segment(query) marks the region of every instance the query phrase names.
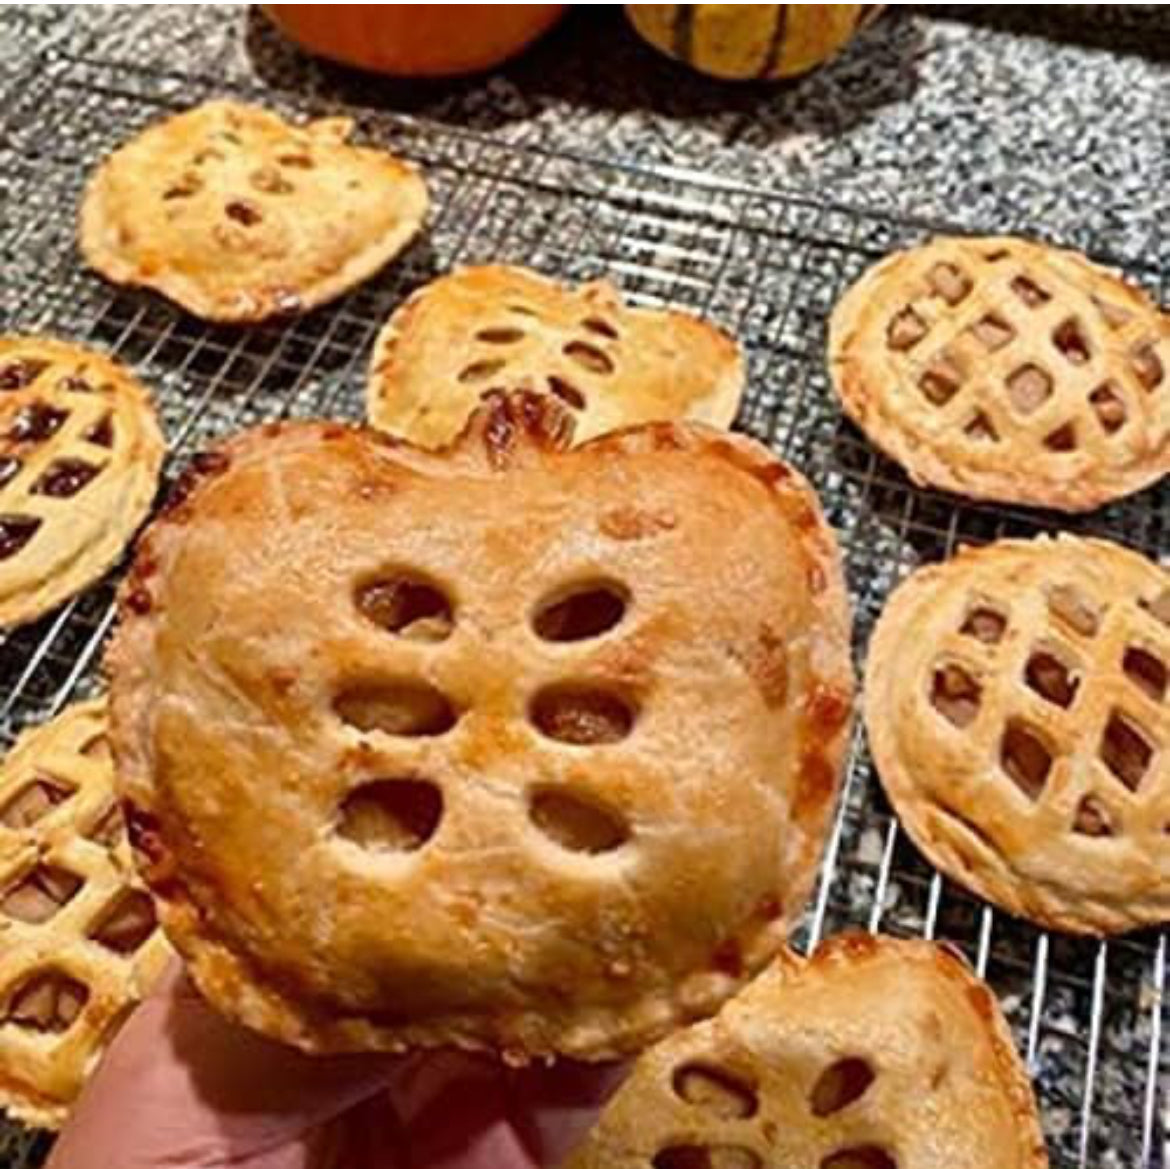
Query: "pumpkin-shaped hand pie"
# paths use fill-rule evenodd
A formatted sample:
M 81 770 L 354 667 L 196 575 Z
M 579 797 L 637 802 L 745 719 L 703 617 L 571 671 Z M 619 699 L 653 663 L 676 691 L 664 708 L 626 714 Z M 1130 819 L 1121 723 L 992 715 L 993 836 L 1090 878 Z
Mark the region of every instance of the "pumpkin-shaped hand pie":
M 187 492 L 148 530 L 122 595 L 121 624 L 111 655 L 113 739 L 132 837 L 166 929 L 210 1001 L 251 1027 L 314 1051 L 446 1044 L 497 1050 L 516 1060 L 555 1052 L 596 1059 L 629 1051 L 716 1007 L 775 954 L 811 883 L 835 791 L 850 708 L 849 619 L 834 540 L 806 483 L 752 441 L 689 425 L 632 428 L 568 451 L 571 422 L 551 397 L 492 395 L 454 446 L 434 454 L 341 424 L 291 423 L 245 433 L 204 458 Z
M 846 935 L 823 944 L 808 961 L 784 956 L 714 1019 L 677 1033 L 641 1057 L 581 1148 L 568 1161 L 564 1169 L 1045 1169 L 1048 1163 L 1032 1091 L 995 998 L 954 952 L 931 943 Z
M 489 265 L 465 268 L 423 286 L 392 315 L 377 339 L 368 388 L 368 412 L 372 425 L 423 446 L 440 447 L 459 435 L 484 392 L 502 388 L 528 388 L 551 393 L 572 411 L 578 443 L 625 425 L 685 418 L 728 427 L 735 417 L 744 385 L 744 363 L 736 341 L 711 323 L 682 311 L 628 307 L 612 284 L 598 280 L 572 289 L 519 266 Z
M 273 315 L 302 311 L 328 301 L 369 277 L 403 249 L 420 229 L 429 204 L 424 180 L 413 167 L 385 151 L 347 144 L 353 122 L 344 118 L 319 119 L 300 127 L 258 107 L 214 100 L 149 127 L 106 159 L 88 184 L 81 212 L 80 243 L 87 263 L 115 283 L 152 287 L 201 319 L 251 323 Z

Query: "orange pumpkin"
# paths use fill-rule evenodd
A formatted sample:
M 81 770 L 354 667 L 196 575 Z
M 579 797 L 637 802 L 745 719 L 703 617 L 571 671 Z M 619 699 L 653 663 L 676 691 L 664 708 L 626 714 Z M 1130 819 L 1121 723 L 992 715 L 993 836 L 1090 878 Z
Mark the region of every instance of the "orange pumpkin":
M 306 50 L 346 64 L 403 77 L 437 77 L 475 72 L 495 66 L 521 51 L 555 23 L 567 6 L 554 4 L 516 5 L 449 4 L 409 5 L 290 4 L 261 6 L 281 31 Z

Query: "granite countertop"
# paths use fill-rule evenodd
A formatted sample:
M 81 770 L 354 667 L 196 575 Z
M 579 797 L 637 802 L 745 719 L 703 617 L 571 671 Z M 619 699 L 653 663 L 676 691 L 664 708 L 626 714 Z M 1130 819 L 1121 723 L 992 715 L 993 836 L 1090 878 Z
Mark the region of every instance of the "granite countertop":
M 280 40 L 254 6 L 79 6 L 7 8 L 0 57 L 19 61 L 45 40 L 87 38 L 96 55 L 236 81 L 256 80 L 283 92 L 315 91 L 331 97 L 400 109 L 518 139 L 635 160 L 680 164 L 746 182 L 803 189 L 838 200 L 980 228 L 1031 231 L 1135 259 L 1170 263 L 1170 160 L 1170 17 L 1164 5 L 940 7 L 892 10 L 831 65 L 795 83 L 768 86 L 712 84 L 661 58 L 636 40 L 614 5 L 579 10 L 518 62 L 492 75 L 454 83 L 406 84 L 375 80 L 311 60 Z

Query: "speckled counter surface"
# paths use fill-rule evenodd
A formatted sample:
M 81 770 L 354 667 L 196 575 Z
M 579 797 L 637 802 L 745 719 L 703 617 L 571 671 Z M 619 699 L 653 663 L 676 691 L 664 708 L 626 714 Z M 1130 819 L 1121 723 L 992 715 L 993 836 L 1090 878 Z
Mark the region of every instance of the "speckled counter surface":
M 719 85 L 692 76 L 638 43 L 615 7 L 581 10 L 519 61 L 494 75 L 465 82 L 410 86 L 369 80 L 310 60 L 278 39 L 254 7 L 225 5 L 12 9 L 1 54 L 15 61 L 46 38 L 86 30 L 98 55 L 234 79 L 257 78 L 282 91 L 311 90 L 483 128 L 505 136 L 630 159 L 676 163 L 754 183 L 807 188 L 825 197 L 978 227 L 1032 231 L 1090 247 L 1102 244 L 1127 257 L 1170 255 L 1170 63 L 1170 7 L 1150 5 L 892 11 L 833 64 L 801 81 L 779 87 Z

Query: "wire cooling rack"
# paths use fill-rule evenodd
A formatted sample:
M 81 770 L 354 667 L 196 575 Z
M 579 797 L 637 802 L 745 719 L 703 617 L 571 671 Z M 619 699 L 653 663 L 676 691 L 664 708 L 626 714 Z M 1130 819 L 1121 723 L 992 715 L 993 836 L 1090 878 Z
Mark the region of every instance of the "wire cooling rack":
M 886 252 L 947 228 L 743 186 L 677 168 L 645 168 L 562 153 L 366 109 L 354 109 L 362 138 L 389 146 L 425 167 L 435 206 L 429 233 L 389 270 L 330 306 L 292 321 L 244 329 L 203 325 L 150 294 L 114 289 L 82 269 L 74 242 L 74 212 L 87 171 L 110 149 L 151 120 L 216 93 L 207 80 L 47 53 L 9 82 L 0 113 L 0 331 L 47 332 L 102 347 L 134 367 L 156 394 L 170 444 L 169 477 L 202 445 L 241 426 L 284 416 L 361 417 L 363 377 L 373 336 L 389 312 L 415 287 L 457 263 L 510 260 L 573 280 L 606 273 L 638 303 L 678 305 L 709 315 L 739 333 L 750 357 L 750 389 L 737 424 L 800 467 L 814 482 L 843 544 L 856 612 L 859 655 L 892 584 L 918 563 L 946 558 L 958 544 L 1055 529 L 1055 516 L 965 503 L 914 487 L 842 418 L 829 392 L 823 355 L 825 316 L 846 285 Z M 960 947 L 999 993 L 1037 1083 L 1055 1169 L 1164 1169 L 1166 937 L 1154 932 L 1101 943 L 1052 936 L 998 914 L 938 877 L 901 833 L 881 794 L 859 733 L 815 902 L 801 935 L 805 945 L 847 926 L 947 939 Z M 110 579 L 31 627 L 0 636 L 0 746 L 96 684 L 101 647 L 109 631 L 116 570 Z M 1059 526 L 1112 537 L 1153 555 L 1170 551 L 1170 491 L 1163 488 Z M 46 1139 L 0 1123 L 0 1169 L 22 1169 L 41 1163 Z M 1170 271 L 1108 253 L 1104 240 L 1096 258 L 1119 264 L 1165 301 Z M 269 93 L 236 90 L 280 107 Z

